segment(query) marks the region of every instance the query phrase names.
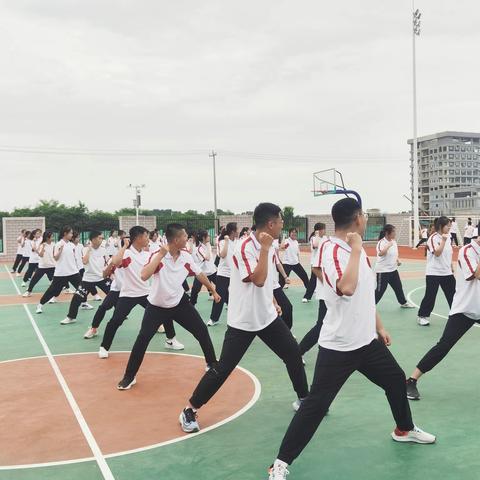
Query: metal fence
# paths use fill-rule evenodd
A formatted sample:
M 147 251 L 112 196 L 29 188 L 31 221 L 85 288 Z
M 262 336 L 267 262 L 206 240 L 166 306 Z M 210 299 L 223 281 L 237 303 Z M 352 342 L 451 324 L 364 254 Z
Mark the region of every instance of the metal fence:
M 282 238 L 288 238 L 288 231 L 293 228 L 297 229 L 298 234 L 297 238 L 300 243 L 304 243 L 308 242 L 309 233 L 308 230 L 308 219 L 305 217 L 296 217 L 292 219 L 285 221 L 284 228 L 282 232 Z
M 367 223 L 366 230 L 364 236 L 364 241 L 371 241 L 378 240 L 380 233 L 385 225 L 386 223 L 386 216 L 374 216 L 370 215 Z

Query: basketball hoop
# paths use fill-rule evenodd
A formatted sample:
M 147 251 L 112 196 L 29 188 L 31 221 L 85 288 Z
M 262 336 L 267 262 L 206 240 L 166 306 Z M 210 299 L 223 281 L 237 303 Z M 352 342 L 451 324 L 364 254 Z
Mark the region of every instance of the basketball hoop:
M 315 197 L 327 195 L 336 195 L 341 194 L 347 196 L 353 195 L 357 200 L 361 207 L 362 203 L 360 195 L 356 191 L 346 188 L 344 182 L 342 174 L 334 168 L 313 172 L 313 189 L 312 191 Z

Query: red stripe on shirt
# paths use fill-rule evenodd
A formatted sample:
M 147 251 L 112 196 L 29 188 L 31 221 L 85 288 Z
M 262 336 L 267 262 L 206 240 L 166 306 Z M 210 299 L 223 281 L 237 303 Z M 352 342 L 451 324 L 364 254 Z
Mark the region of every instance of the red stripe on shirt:
M 132 261 L 131 257 L 127 257 L 127 258 L 122 259 L 122 264 L 121 264 L 123 268 L 127 268 L 131 262 Z
M 463 251 L 465 261 L 470 270 L 472 274 L 475 274 L 475 272 L 467 255 L 467 250 L 472 248 L 471 245 L 467 245 L 464 249 L 464 253 Z
M 154 273 L 154 274 L 158 273 L 164 265 L 161 261 L 155 270 Z
M 431 249 L 430 249 L 432 253 L 434 253 L 436 249 L 435 248 L 434 242 L 433 241 L 433 237 L 437 234 L 432 234 L 434 235 L 431 235 L 427 242 L 427 247 L 429 242 L 430 244 L 431 242 Z
M 317 267 L 321 267 L 322 259 L 322 257 L 324 249 L 325 244 L 330 242 L 330 240 L 326 240 L 326 241 L 322 243 L 319 254 L 318 263 Z
M 248 275 L 252 275 L 253 272 L 251 268 L 245 253 L 245 249 L 247 244 L 253 240 L 249 237 L 242 243 L 241 252 L 243 262 L 244 261 L 247 271 Z
M 334 262 L 336 269 L 338 277 L 338 281 L 339 280 L 342 278 L 343 274 L 339 263 L 338 256 L 338 249 L 340 248 L 338 244 L 337 243 L 334 247 L 333 254 Z
M 188 272 L 189 276 L 196 276 L 196 275 L 192 270 L 189 263 L 185 263 L 184 265 Z

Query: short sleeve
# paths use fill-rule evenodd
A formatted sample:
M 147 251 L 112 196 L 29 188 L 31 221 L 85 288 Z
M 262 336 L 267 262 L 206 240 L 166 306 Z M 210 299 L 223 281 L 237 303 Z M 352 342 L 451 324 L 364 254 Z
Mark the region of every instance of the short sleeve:
M 129 250 L 127 250 L 129 249 L 125 250 L 121 265 L 122 265 L 123 268 L 127 268 L 130 264 L 132 260 Z
M 438 234 L 434 234 L 429 238 L 427 242 L 427 246 L 430 252 L 433 253 L 435 252 L 437 248 L 440 244 L 441 240 L 441 238 Z
M 476 270 L 478 266 L 478 257 L 472 247 L 464 247 L 462 256 L 460 255 L 459 261 L 462 273 L 465 279 L 470 279 L 474 275 Z
M 328 256 L 323 264 L 324 274 L 326 283 L 340 296 L 344 294 L 337 288 L 337 283 L 342 278 L 348 263 L 349 257 L 349 253 L 343 249 L 336 243 L 333 248 L 329 249 Z
M 235 264 L 239 270 L 242 281 L 246 282 L 250 281 L 250 277 L 253 273 L 256 267 L 258 262 L 255 250 L 254 251 L 252 240 L 248 239 L 249 240 L 244 241 L 238 250 L 234 253 L 235 260 Z
M 185 268 L 187 269 L 189 276 L 196 276 L 202 273 L 202 271 L 200 265 L 195 262 L 191 254 L 187 253 L 185 253 Z

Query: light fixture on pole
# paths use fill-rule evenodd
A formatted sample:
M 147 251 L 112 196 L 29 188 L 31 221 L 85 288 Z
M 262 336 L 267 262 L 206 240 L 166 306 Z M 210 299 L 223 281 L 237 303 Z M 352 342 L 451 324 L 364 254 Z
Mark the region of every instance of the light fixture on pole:
M 419 36 L 421 31 L 421 14 L 419 10 L 414 8 L 414 0 L 412 0 L 413 22 L 412 36 L 413 38 L 412 46 L 413 74 L 413 132 L 412 155 L 412 196 L 413 202 L 412 206 L 413 212 L 413 235 L 414 245 L 416 245 L 419 239 L 419 180 L 418 157 L 417 121 L 417 109 L 416 86 L 416 36 Z
M 133 205 L 136 211 L 136 225 L 140 224 L 139 223 L 139 209 L 141 205 L 141 190 L 147 186 L 145 184 L 137 185 L 130 184 L 127 186 L 135 190 L 135 197 L 133 200 Z

